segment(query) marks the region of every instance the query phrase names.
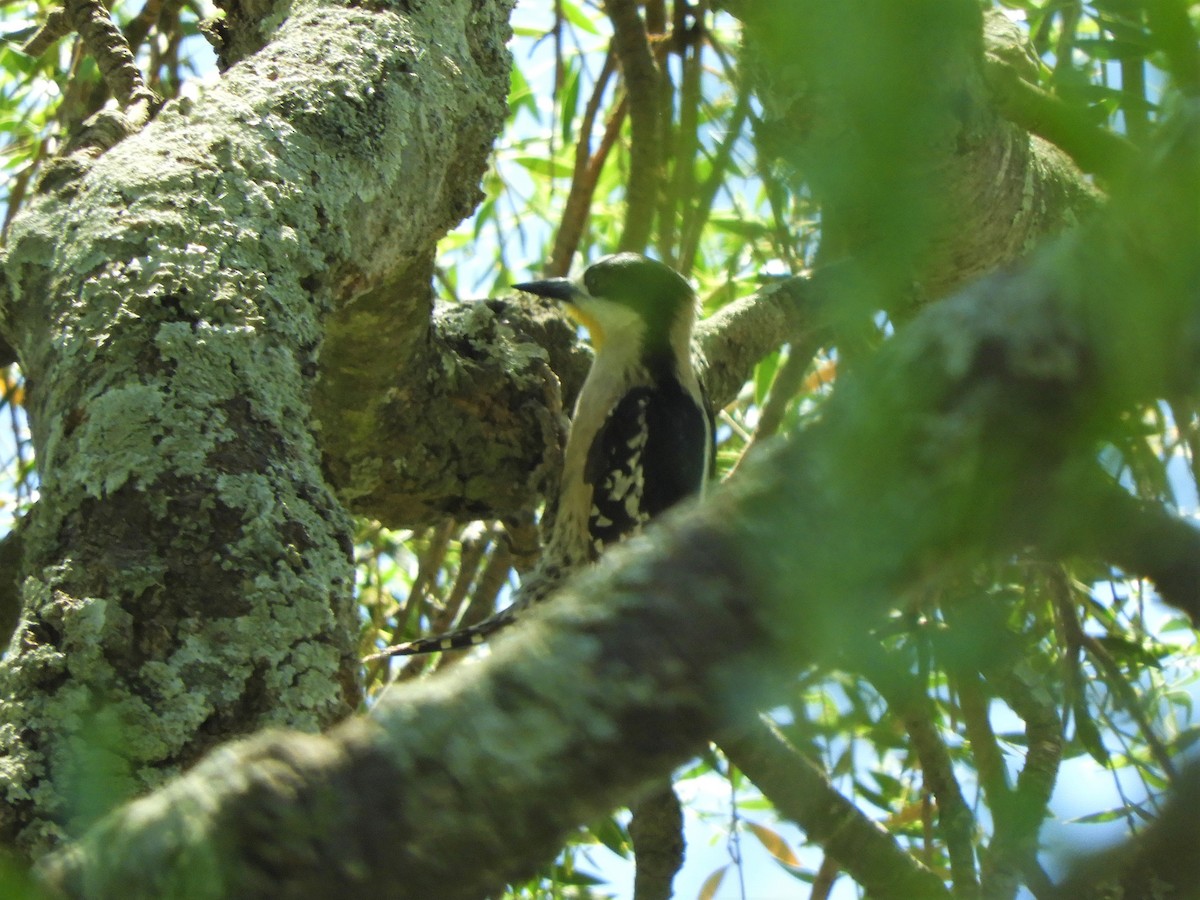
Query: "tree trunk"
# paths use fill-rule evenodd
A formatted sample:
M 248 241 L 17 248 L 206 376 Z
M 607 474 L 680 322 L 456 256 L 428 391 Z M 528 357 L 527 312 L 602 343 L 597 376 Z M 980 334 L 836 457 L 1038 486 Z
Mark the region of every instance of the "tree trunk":
M 28 379 L 29 413 L 40 473 L 40 498 L 24 533 L 24 612 L 0 673 L 4 799 L 0 834 L 33 855 L 87 825 L 99 810 L 170 778 L 218 743 L 272 724 L 317 731 L 348 715 L 360 701 L 349 518 L 324 481 L 310 404 L 319 363 L 332 382 L 354 366 L 394 370 L 395 357 L 382 354 L 349 360 L 347 347 L 321 348 L 325 328 L 364 294 L 372 296 L 373 326 L 400 356 L 418 354 L 427 339 L 431 306 L 429 279 L 434 242 L 475 203 L 488 150 L 503 120 L 508 79 L 508 2 L 445 0 L 412 9 L 298 3 L 266 48 L 233 67 L 198 100 L 169 104 L 152 124 L 79 172 L 61 166 L 11 231 L 3 321 Z M 362 376 L 362 392 L 379 388 L 374 374 Z

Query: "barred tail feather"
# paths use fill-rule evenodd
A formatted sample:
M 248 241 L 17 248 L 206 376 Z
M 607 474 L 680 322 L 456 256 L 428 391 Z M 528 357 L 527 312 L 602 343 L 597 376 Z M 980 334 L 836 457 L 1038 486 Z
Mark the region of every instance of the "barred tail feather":
M 431 653 L 467 649 L 482 644 L 492 635 L 515 621 L 517 617 L 516 603 L 476 625 L 446 634 L 419 639 L 391 646 L 379 652 L 365 657 L 364 663 L 391 657 L 419 655 Z
M 564 568 L 553 564 L 544 564 L 534 571 L 520 586 L 511 605 L 478 624 L 447 633 L 414 640 L 391 646 L 364 658 L 364 663 L 392 657 L 421 655 L 430 653 L 463 650 L 481 645 L 496 633 L 512 624 L 532 606 L 540 602 L 556 588 L 566 574 Z

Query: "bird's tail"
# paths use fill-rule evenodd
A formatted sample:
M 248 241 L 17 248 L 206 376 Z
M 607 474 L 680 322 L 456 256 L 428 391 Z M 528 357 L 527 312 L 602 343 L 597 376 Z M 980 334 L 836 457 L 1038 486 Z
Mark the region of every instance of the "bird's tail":
M 506 628 L 526 613 L 528 609 L 548 596 L 565 579 L 567 567 L 553 564 L 543 564 L 533 571 L 522 583 L 516 592 L 514 602 L 509 606 L 477 624 L 447 633 L 418 639 L 391 646 L 364 658 L 364 663 L 391 657 L 420 655 L 424 654 L 468 649 L 483 644 L 496 633 Z
M 381 651 L 365 657 L 364 662 L 370 662 L 390 657 L 418 655 L 432 653 L 467 649 L 485 643 L 489 637 L 506 627 L 516 620 L 520 611 L 515 603 L 487 619 L 475 625 L 444 634 L 422 638 L 390 646 Z

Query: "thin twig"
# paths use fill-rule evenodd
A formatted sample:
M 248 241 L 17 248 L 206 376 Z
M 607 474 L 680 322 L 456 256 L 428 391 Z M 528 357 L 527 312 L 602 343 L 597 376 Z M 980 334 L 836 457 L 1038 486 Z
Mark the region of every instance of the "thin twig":
M 584 111 L 577 138 L 574 170 L 570 187 L 546 272 L 549 277 L 566 276 L 579 242 L 603 164 L 616 141 L 627 107 L 623 99 L 607 122 L 604 135 L 594 154 L 591 150 L 591 135 L 609 82 L 616 69 L 616 58 L 610 50 L 606 57 Z
M 1130 169 L 1139 155 L 1135 145 L 1123 137 L 1095 125 L 1079 110 L 1024 80 L 1007 64 L 989 59 L 985 68 L 988 84 L 1004 116 L 1015 124 L 1044 138 L 1068 153 L 1082 170 L 1102 176 L 1111 181 L 1119 178 Z
M 992 809 L 1000 807 L 1010 792 L 1005 764 L 989 715 L 990 696 L 986 693 L 984 682 L 977 671 L 965 671 L 957 674 L 958 693 L 964 728 L 972 750 L 980 783 Z
M 946 747 L 939 735 L 932 716 L 932 702 L 908 674 L 879 655 L 872 660 L 879 668 L 872 675 L 872 682 L 894 712 L 903 722 L 920 761 L 926 785 L 937 800 L 939 832 L 949 855 L 955 895 L 959 897 L 978 897 L 979 888 L 974 849 L 975 818 L 965 801 Z
M 159 103 L 157 96 L 146 86 L 125 38 L 112 20 L 108 11 L 100 0 L 66 0 L 64 8 L 71 27 L 78 32 L 89 53 L 94 57 L 108 87 L 122 107 L 132 106 L 140 102 Z
M 636 0 L 606 0 L 605 7 L 614 27 L 613 47 L 623 71 L 629 105 L 631 128 L 630 169 L 627 190 L 626 218 L 619 248 L 625 251 L 643 251 L 649 242 L 657 202 L 661 157 L 662 120 L 660 86 L 660 73 L 654 61 L 647 33 L 638 11 Z
M 430 627 L 430 633 L 439 634 L 450 630 L 456 626 L 464 604 L 471 595 L 471 586 L 482 563 L 491 541 L 491 532 L 477 534 L 472 526 L 470 531 L 459 535 L 460 550 L 455 580 L 437 616 L 433 617 Z
M 38 57 L 48 50 L 58 40 L 71 32 L 71 27 L 64 9 L 57 9 L 50 12 L 46 20 L 39 29 L 22 48 L 22 52 L 31 57 Z
M 146 0 L 142 8 L 125 27 L 124 34 L 130 48 L 138 48 L 146 38 L 150 30 L 158 21 L 166 0 Z M 177 5 L 181 0 L 170 0 Z
M 1058 617 L 1071 646 L 1080 647 L 1104 672 L 1104 681 L 1117 704 L 1134 720 L 1152 756 L 1167 778 L 1173 782 L 1177 777 L 1176 768 L 1165 745 L 1156 733 L 1152 723 L 1143 709 L 1138 694 L 1102 642 L 1084 631 L 1078 619 L 1076 609 L 1070 598 L 1070 585 L 1063 577 L 1051 580 L 1052 596 Z
M 427 538 L 424 550 L 418 554 L 418 571 L 410 586 L 406 599 L 399 606 L 395 614 L 395 626 L 384 642 L 388 645 L 398 643 L 405 634 L 405 630 L 410 620 L 421 615 L 427 593 L 436 582 L 436 577 L 443 563 L 456 527 L 452 520 L 448 520 L 423 534 L 413 536 L 410 543 L 414 545 Z M 381 673 L 390 663 L 385 657 L 367 663 L 365 684 L 375 684 Z M 406 676 L 403 670 L 395 676 L 398 681 Z M 414 675 L 418 667 L 410 667 L 409 676 Z
M 742 130 L 751 110 L 749 88 L 744 86 L 739 89 L 737 100 L 730 118 L 729 129 L 725 138 L 719 146 L 713 159 L 709 176 L 696 192 L 695 201 L 686 217 L 682 231 L 678 259 L 678 270 L 686 275 L 693 269 L 702 233 L 710 215 L 716 194 L 725 180 L 733 155 L 735 143 L 740 139 Z
M 1006 845 L 1023 874 L 1036 864 L 1040 827 L 1055 786 L 1064 748 L 1063 724 L 1050 697 L 1036 685 L 1027 684 L 1010 671 L 999 680 L 1004 700 L 1025 723 L 1026 743 L 1026 756 L 1013 793 L 1013 803 L 1006 816 L 997 822 L 997 839 Z
M 679 253 L 675 246 L 677 210 L 682 210 L 682 226 L 679 230 L 681 234 L 689 234 L 691 221 L 702 213 L 696 205 L 696 160 L 700 145 L 699 136 L 699 114 L 702 103 L 701 80 L 702 74 L 702 45 L 685 41 L 683 34 L 677 34 L 675 42 L 679 47 L 682 70 L 679 103 L 679 122 L 674 141 L 672 185 L 664 197 L 664 214 L 660 219 L 661 253 L 664 260 L 687 276 L 690 270 L 681 266 Z M 679 33 L 684 27 L 684 23 L 677 17 L 674 29 Z M 696 16 L 704 15 L 702 5 L 693 11 Z M 682 16 L 682 3 L 676 6 L 677 16 Z

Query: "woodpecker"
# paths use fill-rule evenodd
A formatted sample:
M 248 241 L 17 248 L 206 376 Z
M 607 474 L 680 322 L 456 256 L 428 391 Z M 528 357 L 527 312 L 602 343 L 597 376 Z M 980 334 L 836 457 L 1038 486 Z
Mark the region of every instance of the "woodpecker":
M 692 362 L 691 341 L 696 315 L 697 297 L 684 277 L 662 263 L 634 253 L 620 253 L 602 258 L 586 269 L 579 281 L 558 278 L 515 284 L 515 289 L 562 302 L 570 315 L 588 331 L 596 356 L 575 405 L 550 535 L 541 562 L 521 586 L 512 605 L 476 626 L 391 647 L 367 659 L 459 649 L 478 644 L 516 619 L 521 611 L 545 597 L 567 574 L 595 560 L 606 546 L 641 530 L 649 520 L 685 498 L 702 492 L 713 465 L 714 431 L 708 403 Z

